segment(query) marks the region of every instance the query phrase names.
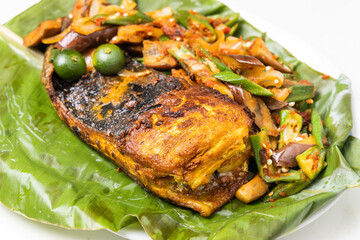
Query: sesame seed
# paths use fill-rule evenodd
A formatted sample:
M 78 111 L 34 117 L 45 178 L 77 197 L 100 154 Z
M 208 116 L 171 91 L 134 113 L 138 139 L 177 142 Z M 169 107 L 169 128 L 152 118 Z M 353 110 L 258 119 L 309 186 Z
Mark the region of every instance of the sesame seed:
M 271 159 L 268 159 L 267 162 L 268 165 L 272 165 L 272 163 L 273 163 Z
M 313 102 L 313 99 L 308 99 L 307 98 L 306 103 L 311 104 L 313 104 L 314 100 Z
M 291 107 L 293 107 L 295 104 L 295 102 L 290 102 L 288 105 Z
M 253 43 L 250 41 L 247 42 L 243 45 L 248 48 L 252 46 Z
M 289 169 L 285 167 L 282 167 L 281 170 L 284 174 L 285 173 L 289 171 Z

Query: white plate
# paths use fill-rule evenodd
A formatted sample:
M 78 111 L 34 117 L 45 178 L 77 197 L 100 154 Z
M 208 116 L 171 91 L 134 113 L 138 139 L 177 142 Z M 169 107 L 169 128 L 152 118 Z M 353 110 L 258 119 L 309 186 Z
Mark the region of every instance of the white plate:
M 261 0 L 254 1 L 234 0 L 221 0 L 227 5 L 259 29 L 268 33 L 268 35 L 285 47 L 295 56 L 315 69 L 335 77 L 344 72 L 352 80 L 354 124 L 353 134 L 359 138 L 359 110 L 360 102 L 359 98 L 360 82 L 359 60 L 360 52 L 360 13 L 360 1 L 356 0 L 339 1 L 335 0 L 305 0 L 299 1 L 277 0 L 273 1 Z M 330 240 L 341 239 L 358 239 L 360 235 L 360 207 L 357 201 L 360 197 L 360 188 L 346 191 L 340 199 L 329 209 L 329 205 L 318 213 L 311 217 L 309 221 L 316 220 L 303 228 L 283 238 L 288 240 L 325 238 Z M 56 240 L 68 239 L 72 240 L 89 239 L 123 239 L 120 237 L 107 231 L 89 231 L 69 230 L 35 222 L 13 213 L 4 207 L 0 205 L 0 233 L 1 239 Z M 38 1 L 36 0 L 12 0 L 6 2 L 5 7 L 0 8 L 0 23 L 3 23 Z M 124 234 L 131 239 L 144 239 L 142 234 L 135 226 L 129 226 Z M 327 211 L 319 217 L 321 211 Z

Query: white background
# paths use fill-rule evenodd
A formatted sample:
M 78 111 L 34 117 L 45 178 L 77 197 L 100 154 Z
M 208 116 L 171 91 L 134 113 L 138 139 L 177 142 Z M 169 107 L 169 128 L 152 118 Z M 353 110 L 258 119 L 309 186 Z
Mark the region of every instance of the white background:
M 265 0 L 221 0 L 251 23 L 284 46 L 299 59 L 307 63 L 315 69 L 337 78 L 340 73 L 344 73 L 352 80 L 353 98 L 353 110 L 355 117 L 353 134 L 360 138 L 359 123 L 359 106 L 360 102 L 358 93 L 360 89 L 360 12 L 360 0 L 299 0 L 295 1 L 287 0 L 275 0 L 271 1 Z M 307 226 L 284 238 L 289 240 L 310 239 L 360 239 L 360 188 L 348 190 L 331 209 Z M 123 239 L 107 231 L 89 231 L 69 230 L 34 222 L 14 213 L 0 205 L 0 239 L 55 240 L 65 239 L 78 240 L 83 239 L 100 240 Z M 0 23 L 4 23 L 33 4 L 37 0 L 10 0 L 0 8 Z

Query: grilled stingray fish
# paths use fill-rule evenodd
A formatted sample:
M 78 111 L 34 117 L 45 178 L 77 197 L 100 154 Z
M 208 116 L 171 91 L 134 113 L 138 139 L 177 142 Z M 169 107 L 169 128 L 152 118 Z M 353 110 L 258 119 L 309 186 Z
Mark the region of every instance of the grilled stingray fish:
M 251 149 L 248 139 L 248 130 L 253 121 L 245 106 L 236 103 L 228 97 L 213 89 L 190 82 L 185 79 L 173 77 L 154 70 L 147 69 L 141 64 L 127 57 L 126 66 L 118 76 L 103 76 L 99 73 L 93 72 L 85 76 L 76 83 L 64 83 L 54 72 L 53 63 L 49 60 L 51 47 L 46 52 L 42 77 L 42 81 L 53 105 L 60 117 L 73 132 L 86 143 L 112 160 L 128 175 L 142 187 L 158 196 L 178 205 L 194 209 L 204 216 L 209 216 L 217 209 L 234 197 L 236 190 L 246 182 L 248 160 L 251 154 Z

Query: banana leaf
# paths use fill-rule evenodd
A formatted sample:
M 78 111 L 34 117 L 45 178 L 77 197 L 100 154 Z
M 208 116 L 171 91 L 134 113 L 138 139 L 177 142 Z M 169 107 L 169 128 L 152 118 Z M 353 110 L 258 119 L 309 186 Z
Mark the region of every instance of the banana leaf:
M 332 78 L 324 80 L 321 74 L 298 60 L 280 45 L 239 17 L 238 21 L 239 27 L 234 35 L 241 35 L 246 39 L 263 36 L 270 50 L 277 55 L 282 62 L 295 69 L 300 78 L 309 80 L 316 85 L 316 106 L 324 122 L 325 130 L 331 144 L 327 156 L 328 166 L 309 187 L 297 194 L 271 203 L 256 202 L 246 205 L 235 199 L 208 218 L 201 217 L 198 213 L 168 203 L 143 190 L 133 181 L 123 173 L 119 173 L 111 162 L 89 147 L 74 135 L 70 131 L 59 118 L 52 106 L 45 91 L 40 82 L 40 76 L 42 65 L 42 55 L 37 51 L 23 47 L 18 37 L 4 27 L 0 29 L 0 202 L 14 211 L 36 220 L 69 228 L 86 229 L 108 229 L 115 232 L 138 221 L 152 239 L 265 239 L 278 237 L 294 229 L 322 207 L 327 204 L 348 187 L 360 187 L 360 163 L 357 158 L 360 147 L 360 140 L 349 136 L 352 126 L 349 80 L 343 75 L 336 80 Z M 6 27 L 22 38 L 42 21 L 67 15 L 75 1 L 63 0 L 43 0 L 6 23 Z M 170 5 L 177 11 L 193 9 L 207 16 L 217 14 L 224 15 L 233 13 L 228 7 L 214 0 L 160 0 L 154 1 L 138 0 L 139 10 L 150 11 Z

